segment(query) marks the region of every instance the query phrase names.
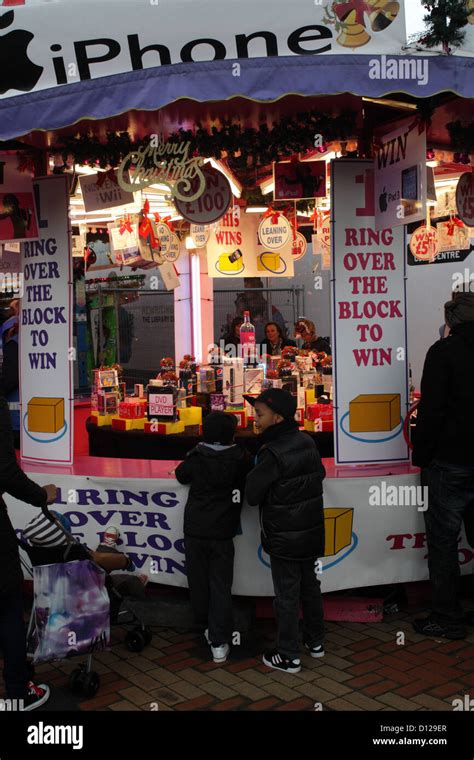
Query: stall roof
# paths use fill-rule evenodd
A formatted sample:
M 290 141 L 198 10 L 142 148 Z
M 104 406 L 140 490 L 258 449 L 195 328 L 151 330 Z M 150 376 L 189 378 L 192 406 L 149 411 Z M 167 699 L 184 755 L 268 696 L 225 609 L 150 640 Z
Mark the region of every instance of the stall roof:
M 154 111 L 184 98 L 200 102 L 229 100 L 238 96 L 262 103 L 275 101 L 290 93 L 310 97 L 345 93 L 374 98 L 403 93 L 416 97 L 429 97 L 439 93 L 450 92 L 465 98 L 474 98 L 474 59 L 451 57 L 420 57 L 415 60 L 420 65 L 427 64 L 428 81 L 421 86 L 416 80 L 396 79 L 370 79 L 366 56 L 333 56 L 330 61 L 326 58 L 283 58 L 242 61 L 239 81 L 229 75 L 229 62 L 219 61 L 177 65 L 170 68 L 154 68 L 71 84 L 67 86 L 3 99 L 0 103 L 0 140 L 12 139 L 36 130 L 57 130 L 85 119 L 100 120 L 126 113 L 131 110 Z M 400 61 L 407 60 L 400 56 L 392 59 Z

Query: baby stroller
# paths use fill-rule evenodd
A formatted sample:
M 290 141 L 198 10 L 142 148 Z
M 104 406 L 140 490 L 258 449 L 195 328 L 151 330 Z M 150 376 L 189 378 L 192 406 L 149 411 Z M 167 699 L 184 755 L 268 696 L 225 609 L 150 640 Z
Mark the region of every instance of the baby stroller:
M 133 598 L 123 596 L 117 588 L 110 573 L 117 566 L 121 557 L 128 565 L 132 563 L 127 556 L 117 551 L 112 555 L 92 552 L 84 545 L 78 543 L 70 531 L 68 523 L 62 514 L 50 512 L 45 506 L 42 513 L 26 526 L 22 539 L 17 542 L 27 557 L 20 553 L 21 564 L 27 575 L 34 581 L 34 568 L 41 568 L 46 578 L 51 571 L 58 572 L 68 563 L 77 562 L 77 566 L 66 569 L 66 575 L 79 570 L 79 565 L 84 566 L 86 583 L 88 577 L 100 576 L 98 597 L 102 594 L 100 605 L 102 614 L 94 617 L 94 609 L 87 610 L 88 600 L 94 598 L 94 588 L 88 589 L 82 584 L 69 595 L 75 604 L 79 598 L 84 600 L 84 628 L 87 632 L 90 620 L 101 620 L 98 630 L 104 631 L 104 615 L 107 620 L 107 635 L 109 627 L 114 624 L 134 625 L 133 629 L 128 631 L 124 642 L 129 651 L 139 652 L 152 641 L 152 632 L 141 620 L 134 609 Z M 89 639 L 87 651 L 82 647 L 81 653 L 72 646 L 63 657 L 67 658 L 83 653 L 87 654 L 87 661 L 72 671 L 69 678 L 69 686 L 73 692 L 91 698 L 96 694 L 100 686 L 100 676 L 92 667 L 93 651 L 107 648 L 108 638 L 103 631 L 100 636 Z M 36 625 L 41 624 L 45 605 L 37 605 L 38 590 L 35 586 L 35 594 L 27 632 L 27 653 L 32 675 L 34 671 L 33 659 L 37 656 L 40 635 Z M 46 659 L 43 652 L 40 662 L 62 658 L 53 654 Z M 104 600 L 104 585 L 107 593 Z

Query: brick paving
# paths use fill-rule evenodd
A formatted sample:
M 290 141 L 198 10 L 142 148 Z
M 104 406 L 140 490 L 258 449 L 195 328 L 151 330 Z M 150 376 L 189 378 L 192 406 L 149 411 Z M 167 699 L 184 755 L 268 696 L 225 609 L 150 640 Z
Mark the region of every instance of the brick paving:
M 451 711 L 453 700 L 468 694 L 474 698 L 474 628 L 463 642 L 428 639 L 413 632 L 411 625 L 413 615 L 411 611 L 388 616 L 382 623 L 327 623 L 326 657 L 316 660 L 302 653 L 302 671 L 298 674 L 287 674 L 267 669 L 260 660 L 262 652 L 273 645 L 274 624 L 272 620 L 257 621 L 255 630 L 242 635 L 241 645 L 234 647 L 226 664 L 215 664 L 202 637 L 189 632 L 153 627 L 154 636 L 150 645 L 140 654 L 129 652 L 123 644 L 126 628 L 112 628 L 112 651 L 99 653 L 94 659 L 94 669 L 100 673 L 101 685 L 97 695 L 91 699 L 71 695 L 68 689 L 68 676 L 81 660 L 63 661 L 37 667 L 37 681 L 43 680 L 54 687 L 48 710 L 77 709 L 84 711 L 125 711 L 129 710 L 190 711 L 312 711 L 316 709 L 336 711 Z M 405 643 L 399 644 L 400 633 L 404 633 Z

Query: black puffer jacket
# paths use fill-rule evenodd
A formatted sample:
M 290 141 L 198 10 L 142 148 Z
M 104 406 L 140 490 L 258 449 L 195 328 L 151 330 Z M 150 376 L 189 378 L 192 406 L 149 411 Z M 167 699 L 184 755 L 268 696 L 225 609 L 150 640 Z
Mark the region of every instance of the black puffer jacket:
M 46 504 L 46 493 L 44 489 L 32 481 L 21 469 L 17 461 L 13 444 L 10 416 L 8 406 L 4 398 L 0 396 L 0 597 L 17 592 L 21 589 L 23 577 L 19 557 L 16 535 L 9 518 L 3 496 L 5 492 L 19 500 L 35 506 L 40 507 Z
M 458 465 L 474 466 L 474 322 L 466 322 L 454 326 L 446 339 L 436 342 L 429 350 L 426 356 L 421 384 L 421 401 L 418 409 L 416 429 L 414 437 L 413 464 L 422 467 L 427 466 L 435 459 Z
M 238 530 L 246 476 L 252 463 L 247 452 L 238 445 L 219 447 L 201 443 L 187 454 L 186 459 L 176 468 L 175 477 L 182 484 L 191 484 L 184 515 L 184 534 L 191 537 L 221 540 L 233 538 Z M 240 500 L 235 499 L 237 489 L 240 493 Z
M 299 431 L 297 423 L 285 421 L 268 429 L 264 434 L 264 443 L 257 457 L 257 464 L 247 478 L 246 499 L 250 505 L 260 504 L 262 534 L 262 546 L 269 555 L 285 559 L 301 561 L 323 556 L 325 542 L 322 482 L 325 476 L 325 470 L 314 442 L 307 434 Z

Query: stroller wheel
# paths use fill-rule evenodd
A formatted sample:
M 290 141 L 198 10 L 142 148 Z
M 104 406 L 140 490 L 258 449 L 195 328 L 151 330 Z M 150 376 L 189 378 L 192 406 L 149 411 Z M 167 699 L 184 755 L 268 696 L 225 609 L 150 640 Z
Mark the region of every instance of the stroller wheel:
M 70 673 L 69 680 L 69 687 L 73 693 L 79 694 L 82 690 L 84 681 L 86 674 L 83 668 L 79 667 L 74 670 Z
M 143 632 L 143 633 L 145 640 L 145 645 L 148 646 L 151 642 L 153 638 L 153 633 L 149 627 L 145 625 Z
M 134 652 L 141 652 L 144 648 L 146 644 L 145 637 L 142 633 L 140 629 L 136 629 L 127 633 L 125 639 L 125 644 L 128 650 Z
M 100 675 L 96 672 L 89 672 L 91 673 L 85 674 L 83 682 L 82 689 L 83 694 L 90 698 L 94 696 L 97 692 L 100 686 Z

